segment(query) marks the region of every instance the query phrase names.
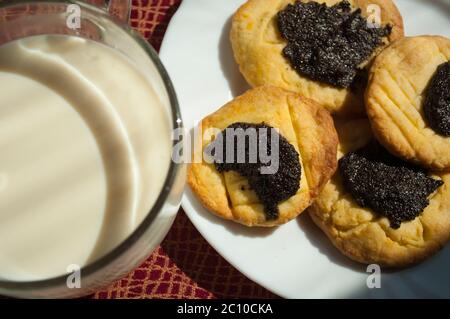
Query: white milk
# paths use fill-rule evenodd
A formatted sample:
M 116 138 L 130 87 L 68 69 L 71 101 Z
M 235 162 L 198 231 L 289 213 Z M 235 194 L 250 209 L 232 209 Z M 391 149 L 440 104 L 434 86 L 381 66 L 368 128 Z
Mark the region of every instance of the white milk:
M 156 200 L 166 177 L 170 161 L 171 146 L 169 117 L 148 81 L 126 57 L 107 47 L 91 41 L 69 36 L 34 36 L 0 46 L 0 279 L 24 281 L 43 279 L 65 274 L 68 266 L 74 264 L 82 266 L 92 262 L 119 244 L 138 226 Z

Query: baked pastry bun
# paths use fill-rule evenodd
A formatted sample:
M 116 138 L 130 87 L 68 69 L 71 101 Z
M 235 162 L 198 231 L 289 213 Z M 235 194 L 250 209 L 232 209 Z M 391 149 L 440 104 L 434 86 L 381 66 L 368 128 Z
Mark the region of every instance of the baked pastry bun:
M 360 263 L 369 264 L 375 263 L 385 267 L 402 267 L 417 263 L 432 255 L 444 246 L 450 238 L 450 173 L 439 173 L 428 172 L 428 176 L 433 178 L 435 183 L 439 183 L 440 187 L 428 197 L 429 203 L 419 215 L 411 220 L 402 222 L 398 228 L 393 227 L 389 219 L 377 213 L 369 207 L 363 207 L 359 205 L 346 186 L 339 168 L 335 174 L 308 211 L 314 222 L 319 226 L 332 242 L 343 254 Z M 338 154 L 339 158 L 368 144 L 372 138 L 370 126 L 366 119 L 345 121 L 335 121 L 339 139 Z M 382 195 L 387 199 L 391 197 L 395 198 L 394 192 Z M 415 183 L 411 179 L 409 183 Z
M 265 85 L 273 85 L 299 93 L 305 97 L 313 99 L 333 113 L 364 113 L 363 94 L 366 80 L 363 72 L 358 78 L 362 78 L 349 87 L 338 87 L 325 82 L 316 80 L 296 70 L 286 56 L 285 50 L 289 42 L 280 34 L 278 13 L 291 4 L 295 4 L 296 0 L 249 0 L 237 11 L 233 18 L 230 37 L 235 59 L 239 66 L 241 72 L 249 84 L 254 87 Z M 359 67 L 367 66 L 376 54 L 387 44 L 402 37 L 404 35 L 402 17 L 392 0 L 350 0 L 351 10 L 361 9 L 361 15 L 366 18 L 379 13 L 381 28 L 391 28 L 389 35 L 381 38 L 381 42 L 368 57 L 361 62 Z M 346 60 L 346 52 L 352 57 L 357 49 L 366 50 L 365 45 L 375 40 L 363 38 L 358 44 L 356 49 L 355 44 L 347 44 L 346 50 L 342 49 L 342 43 L 337 43 L 332 56 L 322 55 L 313 55 L 322 50 L 321 46 L 329 46 L 321 42 L 320 48 L 289 50 L 292 55 L 302 55 L 296 59 L 304 62 L 321 60 L 326 62 L 319 64 L 321 72 L 327 74 L 331 66 L 336 67 L 331 75 L 338 77 L 344 67 L 349 69 L 350 62 Z M 312 34 L 299 42 L 305 41 L 313 37 L 314 41 L 325 38 L 326 34 L 330 34 L 330 42 L 339 27 L 331 24 L 325 26 L 330 31 L 325 34 L 319 33 L 315 34 L 308 29 L 300 30 L 304 34 Z M 330 7 L 342 2 L 337 0 L 321 0 L 317 3 L 323 3 Z M 294 21 L 287 21 L 285 28 L 290 30 L 298 28 Z M 322 17 L 322 21 L 331 21 L 330 16 Z M 355 38 L 354 33 L 350 36 L 341 36 L 345 39 Z M 365 28 L 367 22 L 357 22 L 361 25 Z M 309 69 L 309 62 L 305 64 L 303 69 Z M 303 16 L 311 16 L 311 12 L 307 11 Z M 348 21 L 338 25 L 352 25 Z M 306 54 L 309 49 L 314 53 L 310 55 Z M 370 28 L 363 33 L 372 32 Z M 313 1 L 301 1 L 305 3 Z
M 253 89 L 238 97 L 201 121 L 201 133 L 196 136 L 199 147 L 188 170 L 188 184 L 203 205 L 213 213 L 223 218 L 249 226 L 276 226 L 287 222 L 297 216 L 309 206 L 335 171 L 337 163 L 336 153 L 337 149 L 337 136 L 330 113 L 316 103 L 297 94 L 283 89 L 270 86 L 266 86 Z M 274 175 L 260 176 L 254 166 L 242 164 L 226 167 L 214 160 L 207 160 L 203 154 L 207 148 L 217 142 L 221 133 L 234 126 L 242 128 L 254 126 L 274 128 L 280 137 L 279 169 Z M 278 196 L 284 192 L 291 196 Z M 270 202 L 274 198 L 278 200 Z
M 450 39 L 439 36 L 421 36 L 404 38 L 394 43 L 382 52 L 376 59 L 370 71 L 368 86 L 365 96 L 367 112 L 376 137 L 390 152 L 404 159 L 431 169 L 442 170 L 450 169 Z

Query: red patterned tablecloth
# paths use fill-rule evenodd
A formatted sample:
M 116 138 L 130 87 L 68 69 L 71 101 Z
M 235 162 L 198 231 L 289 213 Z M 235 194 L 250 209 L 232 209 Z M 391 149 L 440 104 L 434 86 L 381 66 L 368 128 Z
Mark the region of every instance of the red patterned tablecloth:
M 276 297 L 268 291 L 252 282 L 227 263 L 201 236 L 181 209 L 169 233 L 161 245 L 140 267 L 106 289 L 95 294 L 92 298 L 272 298 Z M 131 25 L 140 32 L 158 50 L 170 19 L 180 4 L 182 0 L 133 0 L 133 6 L 131 18 Z

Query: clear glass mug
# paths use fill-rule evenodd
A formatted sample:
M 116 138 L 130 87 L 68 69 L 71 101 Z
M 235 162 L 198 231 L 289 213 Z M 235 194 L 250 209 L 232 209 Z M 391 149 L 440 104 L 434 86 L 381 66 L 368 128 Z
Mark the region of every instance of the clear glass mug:
M 87 1 L 67 0 L 28 1 L 18 0 L 0 0 L 0 45 L 16 39 L 39 34 L 66 34 L 92 39 L 117 50 L 126 56 L 147 76 L 162 104 L 171 116 L 172 129 L 182 129 L 182 121 L 174 88 L 167 73 L 153 48 L 127 25 L 130 12 L 130 0 L 91 0 Z M 143 262 L 162 240 L 172 225 L 179 207 L 185 180 L 185 165 L 171 161 L 164 185 L 155 203 L 140 225 L 120 244 L 104 256 L 81 269 L 81 288 L 69 288 L 67 284 L 69 274 L 45 280 L 28 282 L 15 282 L 2 280 L 0 275 L 0 295 L 31 298 L 59 298 L 78 297 L 92 293 L 120 278 Z M 73 14 L 79 14 L 79 20 L 71 20 Z M 70 26 L 74 23 L 79 24 L 75 29 Z M 172 148 L 180 141 L 173 141 Z

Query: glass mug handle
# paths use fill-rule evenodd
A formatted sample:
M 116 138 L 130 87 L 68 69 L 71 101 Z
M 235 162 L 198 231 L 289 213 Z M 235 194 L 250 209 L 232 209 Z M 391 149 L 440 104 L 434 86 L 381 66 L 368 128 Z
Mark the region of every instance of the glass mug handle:
M 131 5 L 131 0 L 85 0 L 85 2 L 105 8 L 109 13 L 111 15 L 117 18 L 123 22 L 128 23 L 130 17 Z

